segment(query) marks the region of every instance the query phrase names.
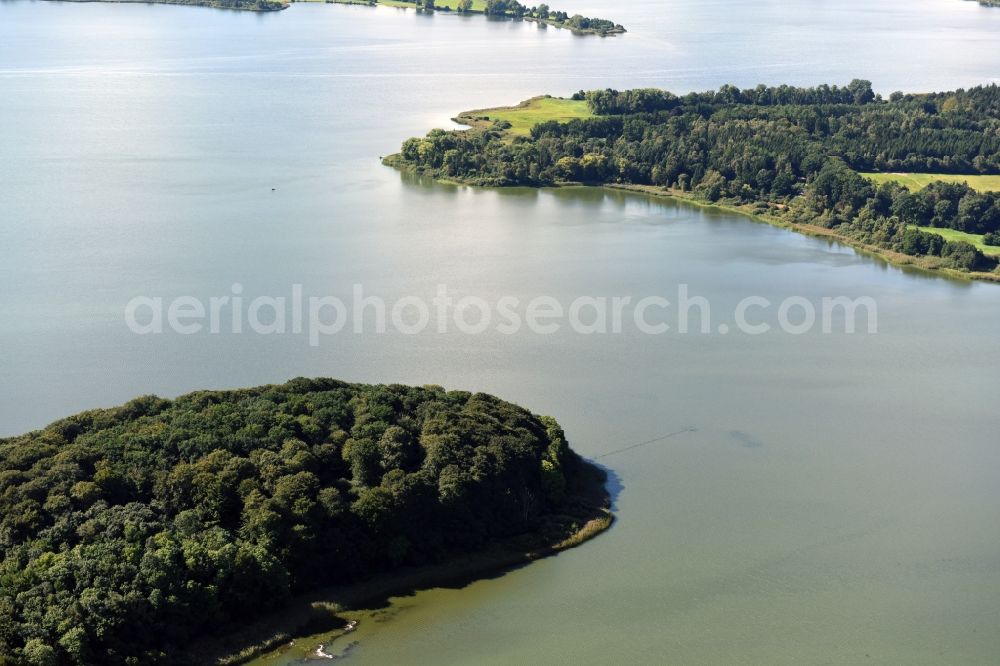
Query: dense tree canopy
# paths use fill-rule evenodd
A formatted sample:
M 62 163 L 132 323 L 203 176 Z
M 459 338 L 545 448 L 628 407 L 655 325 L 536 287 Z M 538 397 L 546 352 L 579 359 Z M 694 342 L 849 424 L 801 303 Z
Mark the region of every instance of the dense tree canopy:
M 825 226 L 857 240 L 900 252 L 939 256 L 945 265 L 968 270 L 990 270 L 996 263 L 967 243 L 946 242 L 911 226 L 935 226 L 980 234 L 1000 231 L 1000 194 L 980 194 L 963 184 L 937 183 L 917 193 L 890 182 L 876 187 L 858 171 L 901 171 L 970 174 L 1000 174 L 1000 88 L 994 85 L 946 93 L 918 95 L 893 94 L 888 101 L 875 96 L 868 81 L 855 80 L 846 86 L 723 88 L 716 91 L 678 96 L 662 90 L 598 90 L 574 96 L 587 99 L 596 117 L 535 125 L 529 137 L 510 137 L 501 126 L 456 132 L 433 131 L 424 138 L 406 140 L 395 162 L 431 175 L 482 185 L 549 185 L 567 182 L 639 184 L 684 190 L 704 200 L 756 204 L 793 221 Z
M 294 592 L 324 584 L 349 582 L 405 564 L 438 562 L 455 552 L 476 549 L 498 538 L 528 531 L 539 518 L 559 506 L 578 463 L 557 423 L 487 395 L 445 391 L 436 387 L 366 386 L 300 378 L 285 385 L 235 391 L 197 392 L 172 401 L 145 396 L 116 409 L 90 411 L 57 422 L 40 431 L 0 442 L 0 664 L 148 664 L 174 661 L 177 648 L 201 632 L 246 619 L 281 604 Z

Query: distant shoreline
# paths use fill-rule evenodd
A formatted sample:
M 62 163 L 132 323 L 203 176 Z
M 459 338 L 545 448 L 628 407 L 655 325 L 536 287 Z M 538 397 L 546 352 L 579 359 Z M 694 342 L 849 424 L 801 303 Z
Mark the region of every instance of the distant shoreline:
M 529 21 L 561 29 L 566 29 L 577 35 L 588 35 L 611 36 L 623 34 L 627 32 L 623 25 L 600 19 L 583 17 L 579 15 L 571 16 L 564 12 L 557 12 L 553 10 L 550 14 L 534 16 L 528 13 L 491 14 L 499 18 Z M 481 5 L 473 1 L 467 9 L 459 9 L 452 0 L 437 0 L 438 4 L 430 8 L 422 7 L 414 0 L 289 0 L 293 2 L 322 2 L 330 4 L 342 4 L 376 6 L 380 5 L 401 8 L 409 8 L 437 13 L 468 15 L 487 15 L 487 11 Z M 577 21 L 587 23 L 586 27 L 576 24 Z M 592 22 L 600 23 L 599 27 L 591 27 Z M 528 10 L 527 6 L 521 6 L 521 11 Z
M 285 10 L 293 4 L 301 3 L 355 5 L 368 7 L 383 6 L 448 14 L 471 15 L 486 15 L 485 11 L 478 9 L 457 10 L 445 5 L 431 9 L 425 9 L 405 0 L 48 0 L 58 2 L 141 4 L 158 4 L 188 6 L 195 6 L 242 11 L 263 12 L 272 12 Z M 564 21 L 527 15 L 520 16 L 508 15 L 503 18 L 527 21 L 566 30 L 578 35 L 614 36 L 626 33 L 626 29 L 618 23 L 606 28 L 580 28 L 572 24 L 570 20 Z M 574 17 L 589 21 L 598 20 Z
M 289 3 L 278 0 L 47 0 L 58 2 L 91 3 L 142 4 L 155 4 L 208 7 L 218 9 L 228 9 L 240 11 L 265 12 L 281 11 L 288 8 Z

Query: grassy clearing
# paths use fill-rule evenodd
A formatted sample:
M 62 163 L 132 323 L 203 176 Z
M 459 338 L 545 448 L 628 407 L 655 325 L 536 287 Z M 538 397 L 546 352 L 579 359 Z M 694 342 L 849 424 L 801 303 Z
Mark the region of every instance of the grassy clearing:
M 973 245 L 986 255 L 996 256 L 1000 256 L 1000 247 L 985 245 L 983 242 L 983 235 L 973 234 L 950 229 L 931 227 L 926 227 L 920 226 L 919 229 L 923 231 L 939 235 L 948 241 L 964 241 Z
M 965 175 L 943 174 L 903 173 L 863 173 L 862 175 L 879 184 L 886 182 L 896 182 L 914 191 L 922 189 L 933 182 L 939 181 L 960 183 L 964 182 L 974 189 L 980 192 L 993 191 L 1000 191 L 1000 176 L 994 175 Z
M 594 117 L 586 101 L 551 97 L 535 97 L 514 107 L 502 107 L 470 111 L 460 114 L 456 120 L 461 123 L 472 126 L 487 126 L 498 120 L 505 120 L 511 123 L 510 133 L 514 135 L 528 135 L 532 127 L 540 123 L 550 121 L 566 122 L 570 120 Z
M 974 189 L 980 192 L 995 192 L 1000 191 L 1000 176 L 992 175 L 965 175 L 943 174 L 901 173 L 863 173 L 862 175 L 879 184 L 886 182 L 898 182 L 913 191 L 922 189 L 933 182 L 940 181 L 958 183 L 966 183 Z M 964 241 L 973 245 L 986 255 L 995 256 L 1000 256 L 1000 247 L 984 245 L 982 235 L 972 234 L 950 229 L 931 227 L 917 227 L 923 231 L 936 234 L 949 241 Z
M 376 0 L 377 4 L 395 7 L 414 8 L 415 5 L 413 1 L 408 2 L 401 0 Z M 457 10 L 458 4 L 458 0 L 437 0 L 435 4 L 437 9 L 444 9 Z M 485 10 L 486 0 L 473 0 L 471 10 L 475 12 L 481 12 Z M 343 2 L 347 4 L 367 3 L 367 0 L 331 0 L 334 2 Z
M 447 7 L 452 10 L 457 10 L 458 0 L 436 0 L 436 7 L 441 8 Z M 473 0 L 471 9 L 474 11 L 481 11 L 485 10 L 486 2 L 485 0 Z

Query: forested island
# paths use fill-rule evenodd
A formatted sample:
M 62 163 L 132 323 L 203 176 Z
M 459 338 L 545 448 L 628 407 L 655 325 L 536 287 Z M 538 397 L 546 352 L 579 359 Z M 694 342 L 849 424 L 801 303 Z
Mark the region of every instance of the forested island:
M 374 587 L 386 572 L 421 572 L 429 564 L 441 567 L 470 553 L 488 553 L 512 542 L 508 555 L 486 561 L 512 563 L 574 545 L 610 525 L 603 473 L 572 452 L 557 422 L 491 396 L 426 387 L 356 385 L 328 379 L 298 379 L 282 385 L 230 391 L 202 391 L 171 400 L 144 396 L 115 409 L 89 411 L 56 422 L 42 430 L 0 441 L 0 664 L 205 664 L 207 657 L 185 652 L 195 639 L 247 624 L 304 591 L 371 580 Z
M 1000 175 L 1000 88 L 994 85 L 943 93 L 875 95 L 868 81 L 856 80 L 845 86 L 737 88 L 728 84 L 715 91 L 677 95 L 658 89 L 580 91 L 572 99 L 540 98 L 518 107 L 466 113 L 459 118 L 473 128 L 459 131 L 434 130 L 425 137 L 406 140 L 399 154 L 388 157 L 385 163 L 450 181 L 483 186 L 550 186 L 572 184 L 606 185 L 681 197 L 733 208 L 797 230 L 830 236 L 880 254 L 893 261 L 983 279 L 1000 280 L 997 258 L 1000 252 L 1000 195 L 954 180 Z M 927 176 L 921 190 L 901 185 L 907 175 Z

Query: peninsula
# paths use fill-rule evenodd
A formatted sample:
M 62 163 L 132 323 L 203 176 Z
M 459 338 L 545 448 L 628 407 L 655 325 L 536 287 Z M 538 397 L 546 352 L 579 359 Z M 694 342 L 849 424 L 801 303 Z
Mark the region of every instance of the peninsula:
M 1000 281 L 1000 193 L 989 190 L 1000 189 L 1000 89 L 995 85 L 943 93 L 875 95 L 868 81 L 856 80 L 845 86 L 739 88 L 728 84 L 716 91 L 678 95 L 658 89 L 580 91 L 570 99 L 540 97 L 517 106 L 462 113 L 456 120 L 472 128 L 458 131 L 433 130 L 426 137 L 407 140 L 398 154 L 385 158 L 385 164 L 450 181 L 486 187 L 585 185 L 610 186 L 730 208 L 797 231 L 831 237 L 891 261 L 960 277 Z
M 170 401 L 148 395 L 117 408 L 83 412 L 26 435 L 0 440 L 0 576 L 4 581 L 0 606 L 0 653 L 20 664 L 221 663 L 204 645 L 220 645 L 219 636 L 234 635 L 269 613 L 284 612 L 289 603 L 325 587 L 323 598 L 351 603 L 461 575 L 472 577 L 571 547 L 604 530 L 611 522 L 603 472 L 572 452 L 558 423 L 491 396 L 426 387 L 357 385 L 329 379 L 297 379 L 282 385 L 227 391 L 200 391 Z M 261 634 L 227 646 L 239 655 L 232 664 L 273 643 L 256 644 Z M 323 606 L 328 622 L 346 606 Z M 192 645 L 206 650 L 192 656 Z

